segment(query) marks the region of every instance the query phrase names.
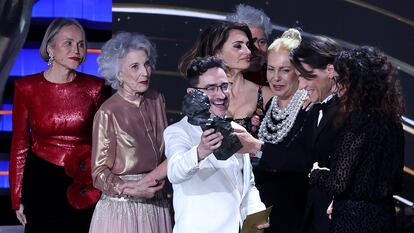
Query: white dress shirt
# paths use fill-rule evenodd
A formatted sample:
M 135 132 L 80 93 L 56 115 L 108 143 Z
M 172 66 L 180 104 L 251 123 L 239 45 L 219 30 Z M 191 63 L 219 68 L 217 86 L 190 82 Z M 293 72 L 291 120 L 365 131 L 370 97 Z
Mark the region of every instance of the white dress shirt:
M 324 99 L 321 103 L 321 104 L 326 103 L 333 98 L 334 95 L 332 94 L 330 95 Z M 319 126 L 319 124 L 323 116 L 323 111 L 321 110 L 319 110 L 319 112 L 317 126 Z

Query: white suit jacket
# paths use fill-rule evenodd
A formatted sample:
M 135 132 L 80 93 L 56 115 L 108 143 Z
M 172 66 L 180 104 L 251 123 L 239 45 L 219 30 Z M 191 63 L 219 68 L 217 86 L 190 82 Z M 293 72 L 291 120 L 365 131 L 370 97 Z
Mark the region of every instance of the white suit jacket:
M 203 160 L 198 162 L 196 149 L 201 139 L 202 129 L 198 126 L 190 125 L 185 116 L 182 120 L 166 128 L 164 135 L 166 154 L 168 161 L 168 178 L 173 185 L 173 203 L 175 214 L 175 225 L 173 231 L 175 233 L 237 233 L 242 222 L 248 214 L 254 213 L 266 209 L 260 198 L 259 193 L 255 186 L 249 154 L 236 154 L 224 161 L 217 160 L 213 154 L 211 154 Z M 243 178 L 241 183 L 236 181 L 234 171 L 237 164 L 242 167 Z M 243 159 L 237 159 L 237 156 Z M 238 163 L 243 160 L 242 164 Z

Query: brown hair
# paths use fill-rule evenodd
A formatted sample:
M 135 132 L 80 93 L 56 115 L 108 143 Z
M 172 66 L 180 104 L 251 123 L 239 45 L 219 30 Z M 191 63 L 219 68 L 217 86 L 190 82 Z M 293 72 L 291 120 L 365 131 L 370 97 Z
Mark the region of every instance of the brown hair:
M 194 46 L 187 52 L 183 56 L 180 61 L 178 65 L 178 69 L 181 74 L 185 76 L 187 69 L 187 67 L 191 60 L 195 59 L 197 57 L 215 56 L 222 48 L 224 44 L 227 40 L 229 36 L 229 32 L 232 30 L 239 30 L 244 32 L 247 36 L 250 44 L 249 49 L 252 50 L 257 50 L 253 44 L 251 32 L 246 24 L 234 23 L 229 22 L 225 22 L 218 25 L 214 25 L 207 28 L 200 34 Z

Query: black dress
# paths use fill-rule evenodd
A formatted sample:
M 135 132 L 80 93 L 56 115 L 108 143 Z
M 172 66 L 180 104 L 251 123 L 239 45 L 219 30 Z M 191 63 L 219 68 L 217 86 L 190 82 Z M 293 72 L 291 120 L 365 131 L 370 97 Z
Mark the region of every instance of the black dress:
M 261 198 L 266 206 L 274 205 L 270 217 L 270 228 L 266 229 L 265 232 L 273 232 L 294 233 L 299 232 L 303 221 L 308 187 L 309 160 L 305 152 L 304 142 L 305 136 L 302 131 L 305 122 L 307 118 L 308 112 L 300 110 L 290 131 L 282 141 L 276 144 L 265 143 L 259 165 L 255 170 L 256 185 L 259 190 Z M 266 109 L 270 108 L 268 103 Z
M 316 170 L 311 173 L 311 182 L 334 197 L 333 213 L 330 231 L 336 233 L 359 233 L 387 233 L 395 232 L 395 211 L 392 196 L 400 187 L 403 168 L 404 152 L 404 137 L 401 125 L 390 120 L 386 120 L 379 114 L 358 113 L 352 113 L 345 122 L 344 127 L 335 143 L 335 150 L 331 157 L 330 164 L 330 172 L 322 170 Z

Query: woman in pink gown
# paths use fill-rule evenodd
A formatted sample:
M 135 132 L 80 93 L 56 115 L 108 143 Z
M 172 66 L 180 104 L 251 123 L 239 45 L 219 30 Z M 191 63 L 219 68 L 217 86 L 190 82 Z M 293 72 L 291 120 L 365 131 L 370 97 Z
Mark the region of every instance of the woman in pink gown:
M 92 174 L 94 186 L 102 191 L 102 195 L 95 209 L 90 228 L 90 232 L 109 233 L 125 232 L 132 233 L 170 233 L 172 229 L 170 213 L 170 205 L 164 189 L 164 179 L 166 175 L 166 162 L 164 154 L 163 131 L 167 124 L 165 109 L 165 101 L 162 95 L 152 90 L 148 90 L 151 72 L 155 64 L 156 55 L 154 46 L 145 36 L 124 32 L 116 35 L 103 46 L 102 53 L 98 59 L 99 71 L 117 92 L 103 104 L 94 117 L 92 156 Z

